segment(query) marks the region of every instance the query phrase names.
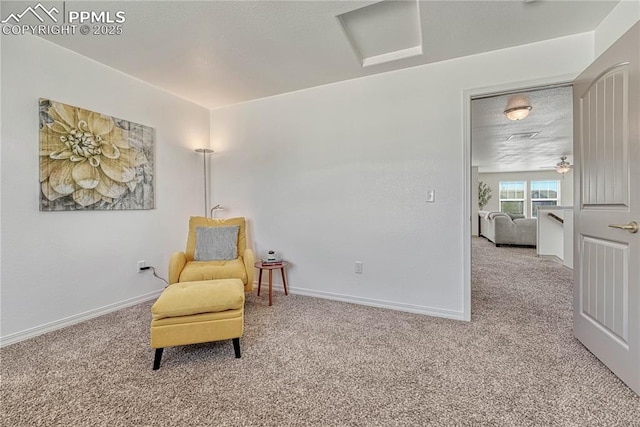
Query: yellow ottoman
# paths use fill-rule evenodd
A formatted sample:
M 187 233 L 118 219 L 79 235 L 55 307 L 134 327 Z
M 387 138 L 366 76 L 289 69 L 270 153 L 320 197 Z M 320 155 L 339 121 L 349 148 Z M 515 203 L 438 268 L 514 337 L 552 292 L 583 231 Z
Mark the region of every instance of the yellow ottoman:
M 151 347 L 156 349 L 153 370 L 159 369 L 164 347 L 184 345 L 223 340 L 232 339 L 236 358 L 240 358 L 240 351 L 239 340 L 243 333 L 244 300 L 244 286 L 241 279 L 221 279 L 214 280 L 191 282 L 180 282 L 170 285 L 165 289 L 151 308 L 152 315 L 151 330 Z

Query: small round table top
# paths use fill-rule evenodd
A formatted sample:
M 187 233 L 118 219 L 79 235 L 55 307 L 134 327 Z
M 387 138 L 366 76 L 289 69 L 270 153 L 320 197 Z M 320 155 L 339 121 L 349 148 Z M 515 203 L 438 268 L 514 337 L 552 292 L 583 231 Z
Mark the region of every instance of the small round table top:
M 280 269 L 285 267 L 289 264 L 287 261 L 283 261 L 276 264 L 263 264 L 262 261 L 258 261 L 253 265 L 257 268 L 262 269 L 272 270 L 273 269 Z

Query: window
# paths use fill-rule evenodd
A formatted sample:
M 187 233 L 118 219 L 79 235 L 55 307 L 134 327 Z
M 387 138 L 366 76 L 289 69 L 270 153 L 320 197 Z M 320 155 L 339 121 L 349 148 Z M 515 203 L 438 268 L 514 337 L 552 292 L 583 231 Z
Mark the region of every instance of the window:
M 525 181 L 520 182 L 499 182 L 499 191 L 500 211 L 502 212 L 518 214 L 525 214 Z
M 537 217 L 537 213 L 538 207 L 546 205 L 557 206 L 559 197 L 559 181 L 531 181 L 531 192 L 530 196 L 531 200 L 531 217 Z

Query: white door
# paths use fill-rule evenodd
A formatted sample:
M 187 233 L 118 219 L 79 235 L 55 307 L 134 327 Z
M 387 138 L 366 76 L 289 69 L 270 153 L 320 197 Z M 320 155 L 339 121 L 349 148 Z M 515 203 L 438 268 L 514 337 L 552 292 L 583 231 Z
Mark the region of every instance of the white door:
M 640 395 L 640 233 L 636 232 L 640 216 L 640 24 L 639 22 L 581 74 L 574 82 L 575 217 L 574 250 L 575 255 L 574 276 L 574 334 L 585 346 L 632 389 Z

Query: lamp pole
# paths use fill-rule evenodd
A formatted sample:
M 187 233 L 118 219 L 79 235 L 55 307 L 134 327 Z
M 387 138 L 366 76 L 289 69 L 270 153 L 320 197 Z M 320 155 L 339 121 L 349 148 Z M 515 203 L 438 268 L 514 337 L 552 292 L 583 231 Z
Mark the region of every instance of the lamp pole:
M 193 151 L 203 154 L 203 172 L 204 178 L 203 176 L 204 184 L 204 217 L 207 217 L 207 164 L 206 159 L 207 161 L 207 154 L 215 152 L 211 149 L 207 148 L 198 148 Z

